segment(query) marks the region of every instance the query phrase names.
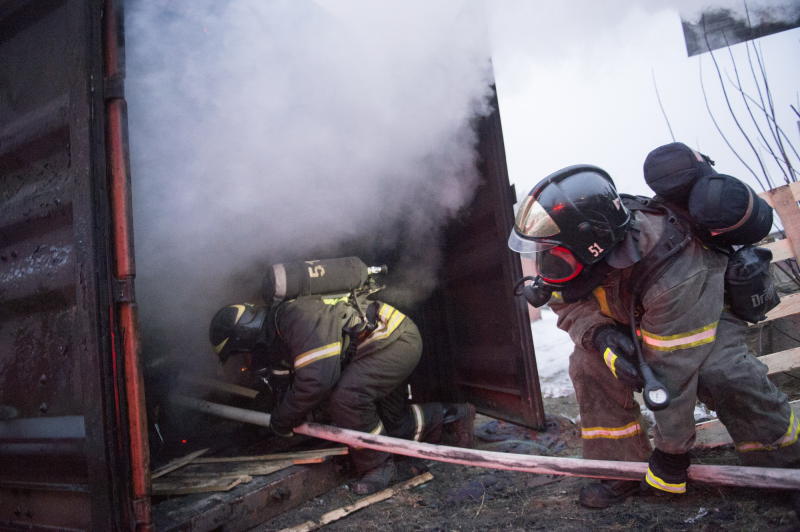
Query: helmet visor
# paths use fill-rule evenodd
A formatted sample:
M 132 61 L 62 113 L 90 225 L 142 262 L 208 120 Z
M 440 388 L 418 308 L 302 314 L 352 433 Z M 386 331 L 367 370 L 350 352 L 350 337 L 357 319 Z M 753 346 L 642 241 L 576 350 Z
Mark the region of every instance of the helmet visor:
M 561 246 L 555 246 L 536 255 L 536 266 L 541 276 L 546 282 L 558 284 L 567 282 L 578 276 L 583 269 L 583 265 L 578 260 L 571 251 Z
M 538 253 L 553 248 L 559 244 L 549 241 L 539 241 L 527 239 L 520 236 L 515 228 L 511 232 L 508 241 L 508 245 L 510 249 L 521 254 L 525 254 Z
M 557 245 L 551 242 L 541 242 L 537 239 L 547 239 L 559 234 L 561 230 L 555 221 L 547 211 L 533 196 L 529 195 L 524 200 L 517 213 L 514 226 L 509 238 L 508 244 L 511 249 L 520 253 L 533 253 L 549 249 Z
M 529 195 L 524 200 L 517 213 L 515 220 L 515 228 L 520 235 L 530 238 L 549 238 L 558 234 L 562 231 L 550 214 L 534 197 Z M 559 208 L 563 208 L 562 204 Z

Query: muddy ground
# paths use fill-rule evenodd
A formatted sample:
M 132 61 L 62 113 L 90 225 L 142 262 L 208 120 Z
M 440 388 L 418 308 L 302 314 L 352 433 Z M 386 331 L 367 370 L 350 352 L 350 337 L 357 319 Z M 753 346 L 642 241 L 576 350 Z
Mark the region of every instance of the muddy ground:
M 782 493 L 761 490 L 690 485 L 687 494 L 675 498 L 648 494 L 632 497 L 622 504 L 601 510 L 586 509 L 577 504 L 577 492 L 586 479 L 532 474 L 461 466 L 438 462 L 426 462 L 435 479 L 428 483 L 361 510 L 327 526 L 325 530 L 412 530 L 445 531 L 500 530 L 765 530 L 781 531 L 800 530 L 800 521 Z M 476 419 L 476 447 L 487 450 L 559 456 L 580 456 L 579 428 L 574 423 L 578 413 L 573 397 L 544 399 L 548 417 L 547 430 L 536 432 L 481 416 Z M 278 530 L 318 518 L 324 513 L 359 500 L 344 485 L 257 528 L 261 531 Z M 730 448 L 694 452 L 694 463 L 737 464 L 736 457 Z

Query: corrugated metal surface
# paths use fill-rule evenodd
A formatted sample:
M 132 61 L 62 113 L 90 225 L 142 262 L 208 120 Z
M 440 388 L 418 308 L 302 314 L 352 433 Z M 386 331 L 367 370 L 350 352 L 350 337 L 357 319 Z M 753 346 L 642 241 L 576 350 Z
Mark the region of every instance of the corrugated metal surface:
M 499 110 L 495 99 L 495 111 L 480 122 L 478 130 L 481 182 L 466 216 L 450 230 L 445 257 L 445 280 L 443 288 L 427 303 L 421 325 L 429 358 L 415 389 L 422 389 L 425 398 L 446 397 L 469 400 L 483 413 L 532 427 L 543 426 L 544 415 L 526 302 L 512 294 L 514 284 L 522 275 L 519 257 L 508 249 L 506 241 L 513 222 L 514 191 L 509 185 Z
M 118 502 L 117 489 L 110 477 L 117 451 L 111 438 L 115 413 L 108 322 L 110 310 L 107 238 L 108 210 L 102 137 L 102 62 L 100 33 L 101 1 L 0 1 L 0 144 L 0 395 L 0 527 L 13 525 L 105 530 L 113 528 L 112 509 Z

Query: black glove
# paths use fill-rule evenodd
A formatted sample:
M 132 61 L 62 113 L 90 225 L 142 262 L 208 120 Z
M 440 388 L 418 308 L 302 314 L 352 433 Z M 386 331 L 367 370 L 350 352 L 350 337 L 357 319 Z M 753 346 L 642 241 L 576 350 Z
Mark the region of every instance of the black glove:
M 620 330 L 617 326 L 608 325 L 597 328 L 593 336 L 593 343 L 597 350 L 602 354 L 604 361 L 614 376 L 619 380 L 637 391 L 641 391 L 644 383 L 636 365 L 631 361 L 635 359 L 635 347 L 630 333 Z
M 656 489 L 665 492 L 675 494 L 682 494 L 686 492 L 687 470 L 690 464 L 690 458 L 688 453 L 676 454 L 671 454 L 655 449 L 651 455 L 649 461 L 649 466 L 645 478 L 647 484 Z
M 275 423 L 274 418 L 270 417 L 269 430 L 276 435 L 283 438 L 290 438 L 294 436 L 294 433 L 291 427 L 284 427 L 279 423 Z

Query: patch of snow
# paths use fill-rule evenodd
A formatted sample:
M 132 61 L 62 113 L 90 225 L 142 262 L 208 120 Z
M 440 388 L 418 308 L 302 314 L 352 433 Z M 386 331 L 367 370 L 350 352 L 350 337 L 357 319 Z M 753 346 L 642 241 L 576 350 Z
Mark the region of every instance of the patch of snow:
M 574 392 L 568 375 L 569 357 L 573 349 L 573 344 L 568 334 L 556 326 L 557 315 L 547 307 L 542 307 L 541 312 L 541 319 L 533 322 L 531 326 L 541 390 L 544 397 L 564 397 Z

